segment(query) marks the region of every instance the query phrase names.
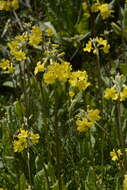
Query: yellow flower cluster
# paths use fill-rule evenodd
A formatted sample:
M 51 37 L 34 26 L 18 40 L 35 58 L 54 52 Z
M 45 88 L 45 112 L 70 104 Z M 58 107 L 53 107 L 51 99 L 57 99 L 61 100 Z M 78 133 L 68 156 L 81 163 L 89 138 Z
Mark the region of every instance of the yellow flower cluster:
M 120 158 L 123 154 L 121 150 L 119 148 L 118 150 L 112 149 L 114 150 L 110 152 L 111 159 L 114 161 L 116 161 L 120 159 Z M 126 150 L 124 150 L 127 155 L 127 148 L 124 149 Z
M 119 160 L 119 159 L 122 154 L 121 150 L 119 148 L 116 152 L 113 148 L 113 150 L 114 151 L 110 152 L 111 159 L 114 161 Z
M 35 134 L 32 132 L 26 131 L 28 130 L 20 129 L 20 131 L 16 136 L 16 140 L 14 140 L 13 144 L 14 148 L 14 152 L 21 152 L 25 149 L 29 147 L 30 147 L 31 144 L 37 144 L 39 142 L 39 138 L 40 138 L 39 134 Z
M 42 40 L 42 31 L 39 27 L 35 26 L 33 26 L 32 29 L 31 33 L 29 35 L 29 45 L 30 45 L 36 48 L 37 46 L 38 48 L 38 46 Z
M 15 39 L 8 43 L 8 46 L 10 50 L 11 56 L 12 54 L 17 61 L 21 61 L 26 60 L 26 55 L 24 51 L 22 51 L 23 44 L 24 45 L 27 41 L 28 39 L 27 34 L 23 34 L 23 35 L 16 36 Z
M 103 50 L 104 53 L 108 53 L 110 48 L 110 44 L 108 44 L 107 40 L 106 40 L 101 37 L 95 37 L 97 38 L 90 39 L 86 45 L 85 49 L 84 47 L 83 50 L 85 52 L 90 52 L 88 53 L 93 52 L 95 54 L 97 54 L 97 50 L 98 48 Z
M 89 110 L 89 108 L 86 112 L 83 110 L 82 109 L 79 115 L 79 119 L 76 120 L 77 130 L 80 132 L 85 132 L 89 130 L 95 123 L 96 121 L 100 120 L 100 114 L 99 116 L 100 111 L 97 109 L 94 110 L 92 109 Z
M 66 82 L 70 75 L 71 69 L 72 69 L 70 63 L 68 62 L 63 62 L 59 63 L 55 62 L 52 62 L 47 68 L 47 72 L 44 73 L 44 82 L 48 84 L 52 84 L 57 80 L 62 82 Z
M 125 174 L 124 177 L 123 186 L 123 190 L 127 190 L 127 174 Z
M 12 64 L 13 63 L 9 63 L 11 62 L 7 59 L 2 59 L 0 62 L 0 68 L 4 70 L 8 70 L 9 72 L 13 72 L 14 70 L 14 68 Z
M 124 101 L 127 99 L 127 86 L 125 85 L 123 85 L 123 88 L 121 92 L 118 92 L 114 87 L 110 88 L 107 88 L 104 92 L 104 98 L 107 99 L 117 100 Z
M 98 3 L 100 2 L 96 2 L 96 3 L 92 5 L 92 12 L 100 12 L 101 16 L 103 20 L 107 19 L 111 14 L 113 11 L 110 10 L 110 8 L 109 4 L 106 3 L 102 4 Z
M 45 70 L 44 64 L 41 64 L 41 61 L 38 61 L 34 71 L 34 74 L 37 75 L 37 73 L 42 72 L 46 71 Z
M 90 84 L 88 81 L 88 76 L 86 72 L 87 71 L 75 71 L 77 72 L 72 72 L 70 75 L 69 79 L 69 83 L 70 83 L 72 87 L 75 87 L 79 89 L 80 90 L 86 90 L 87 87 L 91 85 Z
M 10 11 L 10 10 L 14 9 L 18 9 L 19 7 L 19 1 L 18 0 L 14 0 L 10 1 L 6 0 L 7 1 L 0 1 L 0 10 Z

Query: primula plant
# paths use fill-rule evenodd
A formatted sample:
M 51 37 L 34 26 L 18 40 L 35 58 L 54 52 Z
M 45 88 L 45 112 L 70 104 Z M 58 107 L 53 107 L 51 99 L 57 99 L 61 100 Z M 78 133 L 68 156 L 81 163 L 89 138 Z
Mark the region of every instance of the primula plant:
M 0 73 L 1 77 L 0 88 L 0 169 L 0 190 L 109 190 L 127 190 L 127 54 L 126 39 L 127 27 L 127 1 L 118 0 L 74 0 L 65 0 L 61 1 L 55 0 L 34 1 L 24 0 L 0 0 L 0 12 L 1 16 L 0 35 Z

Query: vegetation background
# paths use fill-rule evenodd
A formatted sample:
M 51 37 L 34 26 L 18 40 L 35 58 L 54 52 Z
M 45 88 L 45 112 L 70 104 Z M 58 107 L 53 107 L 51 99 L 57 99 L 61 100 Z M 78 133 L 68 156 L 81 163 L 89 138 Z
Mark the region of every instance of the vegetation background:
M 32 0 L 0 0 L 0 106 L 0 190 L 123 190 L 127 190 L 127 101 L 127 2 L 123 0 Z

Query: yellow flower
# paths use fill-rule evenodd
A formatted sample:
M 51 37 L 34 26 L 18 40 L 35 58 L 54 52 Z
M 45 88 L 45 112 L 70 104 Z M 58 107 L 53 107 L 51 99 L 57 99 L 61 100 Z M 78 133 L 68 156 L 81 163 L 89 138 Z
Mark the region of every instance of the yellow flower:
M 33 144 L 37 144 L 39 142 L 39 138 L 40 138 L 39 134 L 35 134 L 31 132 L 29 133 L 29 137 Z
M 18 50 L 19 46 L 19 42 L 16 40 L 12 40 L 14 41 L 8 42 L 8 44 L 7 44 L 11 51 L 16 50 Z
M 127 174 L 125 174 L 124 177 L 123 186 L 123 190 L 127 190 Z
M 110 99 L 117 100 L 118 98 L 118 94 L 115 88 L 111 87 L 113 88 L 107 88 L 104 93 L 104 98 L 106 99 Z
M 49 37 L 52 37 L 53 35 L 53 30 L 50 28 L 48 28 L 47 33 Z
M 87 129 L 90 129 L 92 127 L 93 123 L 87 120 L 89 119 L 86 118 L 82 118 L 82 120 L 78 120 L 76 121 L 77 129 L 79 132 L 85 132 L 89 130 Z
M 88 7 L 87 3 L 85 2 L 81 4 L 83 5 L 82 6 L 83 10 L 86 10 Z
M 21 42 L 25 43 L 28 39 L 28 37 L 27 33 L 23 33 L 22 35 L 17 35 L 15 38 L 15 39 L 20 41 Z
M 72 97 L 75 95 L 74 91 L 69 91 L 69 96 Z
M 26 60 L 26 56 L 25 52 L 24 52 L 20 50 L 21 51 L 15 51 L 11 52 L 13 56 L 14 56 L 17 61 L 22 61 Z
M 12 9 L 18 9 L 19 7 L 19 1 L 17 0 L 10 1 L 6 0 L 7 1 L 0 1 L 0 10 L 4 10 L 8 11 Z
M 17 136 L 17 140 L 14 140 L 13 144 L 14 150 L 14 152 L 21 152 L 25 149 L 30 147 L 31 145 L 30 140 L 32 143 L 33 144 L 37 144 L 39 142 L 39 138 L 40 138 L 39 134 L 35 134 L 32 132 L 26 131 L 28 130 L 21 129 L 20 130 Z
M 57 80 L 62 82 L 66 82 L 70 75 L 71 70 L 72 68 L 69 62 L 62 62 L 61 64 L 56 62 L 54 62 L 50 64 L 47 68 L 47 72 L 44 73 L 44 82 L 48 84 L 52 84 Z
M 31 34 L 29 34 L 29 45 L 30 45 L 36 48 L 40 43 L 42 40 L 42 31 L 39 27 L 35 26 L 33 26 L 32 29 Z
M 28 136 L 28 131 L 24 130 L 25 129 L 20 129 L 20 133 L 17 135 L 19 139 L 23 138 L 27 138 Z
M 109 53 L 110 45 L 111 44 L 107 44 L 102 48 L 104 52 L 105 53 Z
M 115 161 L 119 159 L 119 158 L 122 154 L 121 150 L 119 148 L 116 152 L 113 148 L 113 150 L 114 151 L 110 152 L 110 156 L 111 156 L 113 161 Z
M 10 72 L 14 72 L 15 68 L 12 64 L 11 62 L 11 64 L 8 68 L 9 73 Z
M 107 19 L 111 14 L 111 11 L 109 7 L 109 4 L 105 3 L 98 6 L 99 11 L 100 9 L 100 13 L 101 15 L 103 20 Z
M 41 61 L 39 61 L 38 60 L 37 65 L 35 68 L 34 72 L 35 76 L 38 72 L 44 72 L 45 70 L 44 64 L 41 64 Z
M 8 69 L 9 65 L 10 65 L 10 61 L 7 59 L 2 59 L 0 63 L 0 68 L 2 68 L 4 70 Z
M 127 99 L 127 86 L 124 87 L 122 92 L 120 92 L 120 101 L 123 101 Z
M 86 52 L 91 52 L 92 48 L 93 50 L 92 43 L 91 41 L 87 41 L 89 42 L 87 43 L 85 48 L 83 48 L 83 51 L 85 52 L 88 51 Z
M 88 80 L 88 76 L 86 72 L 87 71 L 75 71 L 77 72 L 72 72 L 69 79 L 69 84 L 70 82 L 71 86 L 76 87 L 80 90 L 86 90 L 89 85 L 90 87 L 90 83 L 86 80 Z
M 99 7 L 100 3 L 97 2 L 93 4 L 92 7 L 92 12 L 98 12 L 99 11 Z
M 28 143 L 26 138 L 23 138 L 19 140 L 14 140 L 13 144 L 14 148 L 14 152 L 21 152 L 26 148 L 28 147 Z
M 13 0 L 11 3 L 12 8 L 14 9 L 18 9 L 19 7 L 19 1 L 17 0 Z
M 108 44 L 107 40 L 106 40 L 101 37 L 98 37 L 94 38 L 89 41 L 88 42 L 86 45 L 86 47 L 82 50 L 85 51 L 89 52 L 93 51 L 94 54 L 97 54 L 97 51 L 99 48 L 103 50 L 105 52 L 103 53 L 108 53 L 110 48 L 110 44 Z
M 101 117 L 99 115 L 100 111 L 97 109 L 93 110 L 93 109 L 89 110 L 88 111 L 88 119 L 93 122 L 95 122 L 99 120 L 100 120 Z
M 0 1 L 0 10 L 5 10 L 6 8 L 6 2 L 4 1 Z
M 96 43 L 97 42 L 100 46 L 104 46 L 102 47 L 100 48 L 103 49 L 104 53 L 108 53 L 110 48 L 110 46 L 107 41 L 108 40 L 105 40 L 101 37 L 97 37 L 94 39 Z
M 87 109 L 86 113 L 84 110 L 80 110 L 80 114 L 77 116 L 80 117 L 76 120 L 77 130 L 80 132 L 85 132 L 89 129 L 94 125 L 96 121 L 100 120 L 100 116 L 99 115 L 100 111 L 97 109 L 93 110 L 92 108 L 91 110 Z

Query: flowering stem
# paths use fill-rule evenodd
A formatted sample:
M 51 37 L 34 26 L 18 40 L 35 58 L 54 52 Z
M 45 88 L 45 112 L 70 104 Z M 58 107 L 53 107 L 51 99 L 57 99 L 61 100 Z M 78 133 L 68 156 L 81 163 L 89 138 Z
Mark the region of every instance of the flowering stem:
M 55 136 L 56 146 L 56 153 L 57 167 L 58 180 L 59 190 L 62 190 L 62 186 L 61 173 L 60 158 L 60 141 L 58 127 L 58 101 L 57 92 L 57 88 L 56 86 L 55 93 L 55 107 L 54 114 L 55 118 L 54 129 Z
M 30 166 L 30 154 L 28 149 L 27 154 L 27 159 L 28 163 L 27 161 L 28 167 L 28 174 L 29 178 L 30 186 L 32 186 L 31 183 L 32 185 L 31 181 L 31 177 Z
M 117 110 L 116 108 L 117 112 L 117 127 L 118 131 L 117 129 L 118 137 L 118 139 L 120 147 L 122 148 L 123 156 L 124 156 L 123 165 L 122 171 L 123 175 L 125 174 L 127 167 L 127 161 L 126 157 L 125 146 L 123 134 L 122 129 L 121 114 L 121 106 L 120 101 L 117 101 L 116 106 Z

